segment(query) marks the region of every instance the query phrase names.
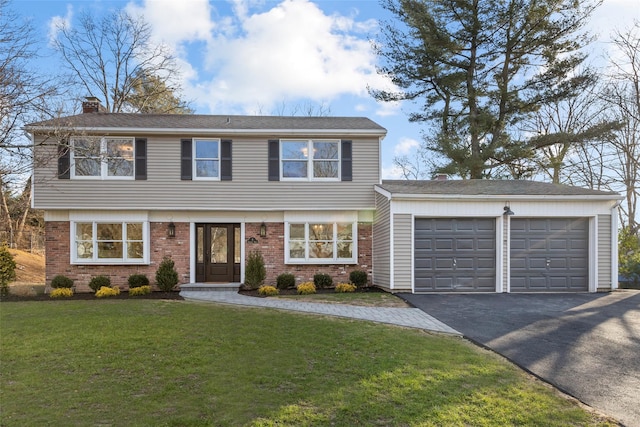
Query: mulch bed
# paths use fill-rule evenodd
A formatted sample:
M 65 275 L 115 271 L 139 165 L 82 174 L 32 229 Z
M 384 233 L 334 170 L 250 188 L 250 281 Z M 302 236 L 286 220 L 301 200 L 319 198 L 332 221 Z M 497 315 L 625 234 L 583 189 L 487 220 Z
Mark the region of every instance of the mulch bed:
M 77 300 L 111 300 L 116 299 L 121 300 L 126 299 L 130 300 L 139 299 L 181 300 L 183 300 L 178 291 L 170 292 L 163 292 L 157 291 L 149 294 L 136 296 L 129 296 L 128 292 L 125 291 L 120 293 L 119 295 L 101 298 L 97 298 L 93 293 L 74 293 L 73 297 L 57 298 L 52 298 L 47 294 L 40 294 L 32 296 L 24 295 L 16 295 L 12 294 L 0 297 L 0 302 L 38 301 L 54 301 Z
M 358 288 L 354 293 L 385 293 L 385 291 L 379 288 L 375 287 L 365 287 L 363 288 Z M 266 298 L 266 296 L 259 294 L 257 289 L 253 290 L 240 289 L 239 293 L 243 295 L 251 296 L 256 297 Z M 297 291 L 294 287 L 289 289 L 279 289 L 279 295 L 297 295 Z M 335 294 L 335 288 L 327 288 L 325 289 L 317 289 L 316 294 Z

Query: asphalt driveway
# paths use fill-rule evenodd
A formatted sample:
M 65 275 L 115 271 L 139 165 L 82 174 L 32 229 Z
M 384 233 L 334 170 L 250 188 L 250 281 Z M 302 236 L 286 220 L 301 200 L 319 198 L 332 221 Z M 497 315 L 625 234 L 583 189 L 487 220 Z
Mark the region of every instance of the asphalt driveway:
M 594 408 L 616 418 L 629 427 L 640 426 L 640 290 L 622 290 L 604 294 L 479 294 L 475 295 L 439 294 L 399 294 L 402 298 L 471 339 L 490 348 Z

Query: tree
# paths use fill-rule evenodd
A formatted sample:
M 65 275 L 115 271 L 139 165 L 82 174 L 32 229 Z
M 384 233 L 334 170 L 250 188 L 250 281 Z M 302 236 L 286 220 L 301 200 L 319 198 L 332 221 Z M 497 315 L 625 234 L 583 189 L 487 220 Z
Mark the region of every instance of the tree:
M 186 113 L 191 112 L 187 105 L 176 96 L 180 89 L 176 81 L 178 71 L 175 59 L 165 45 L 152 43 L 150 26 L 140 17 L 135 17 L 122 10 L 117 10 L 99 19 L 87 13 L 80 15 L 78 28 L 63 24 L 57 26 L 58 36 L 54 42 L 54 47 L 71 71 L 70 77 L 78 91 L 83 91 L 82 96 L 93 95 L 104 100 L 107 111 L 114 112 L 165 112 Z
M 410 115 L 409 120 L 429 123 L 434 131 L 424 142 L 428 149 L 446 159 L 439 171 L 464 177 L 479 178 L 491 176 L 494 169 L 517 164 L 522 158 L 530 158 L 536 149 L 550 141 L 531 141 L 524 132 L 518 138 L 517 127 L 525 117 L 536 111 L 540 105 L 565 99 L 591 84 L 593 77 L 589 71 L 577 71 L 585 56 L 579 50 L 589 39 L 580 30 L 598 2 L 566 0 L 513 0 L 509 1 L 477 0 L 426 1 L 422 0 L 384 0 L 384 6 L 399 20 L 383 24 L 377 51 L 385 62 L 378 72 L 389 77 L 397 87 L 397 91 L 370 91 L 375 98 L 382 101 L 419 101 L 423 103 L 421 110 Z

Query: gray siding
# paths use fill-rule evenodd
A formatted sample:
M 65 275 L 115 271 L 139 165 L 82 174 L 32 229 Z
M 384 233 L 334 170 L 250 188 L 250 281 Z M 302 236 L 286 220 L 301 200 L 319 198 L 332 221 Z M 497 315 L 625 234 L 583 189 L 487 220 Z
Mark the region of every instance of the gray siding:
M 393 214 L 393 226 L 394 234 L 393 238 L 394 258 L 394 291 L 412 291 L 412 285 L 411 281 L 412 275 L 412 218 L 411 214 Z
M 600 215 L 597 217 L 598 223 L 598 240 L 597 244 L 598 256 L 598 266 L 597 289 L 600 290 L 610 290 L 611 288 L 612 269 L 611 258 L 611 231 L 611 215 Z
M 233 210 L 370 209 L 374 207 L 373 186 L 379 182 L 379 142 L 377 138 L 350 138 L 353 142 L 353 182 L 314 182 L 268 181 L 268 139 L 278 139 L 277 134 L 260 137 L 232 137 L 233 181 L 181 181 L 180 176 L 180 135 L 167 136 L 149 136 L 147 150 L 147 181 L 123 180 L 60 180 L 56 178 L 56 146 L 39 147 L 39 157 L 51 159 L 46 166 L 38 167 L 35 174 L 34 202 L 37 209 L 124 209 Z M 226 138 L 225 134 L 214 137 Z
M 391 238 L 390 233 L 390 201 L 383 195 L 376 192 L 375 195 L 376 208 L 373 226 L 373 243 L 372 247 L 373 255 L 373 284 L 390 290 L 390 264 L 391 258 L 390 248 L 391 250 L 390 242 Z

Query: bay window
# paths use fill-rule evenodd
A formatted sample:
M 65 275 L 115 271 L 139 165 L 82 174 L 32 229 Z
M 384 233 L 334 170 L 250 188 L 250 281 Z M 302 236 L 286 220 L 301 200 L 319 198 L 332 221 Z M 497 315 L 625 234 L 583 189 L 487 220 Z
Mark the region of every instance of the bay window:
M 72 235 L 74 239 L 72 247 L 72 262 L 79 264 L 103 263 L 110 264 L 148 264 L 149 243 L 148 243 L 148 222 L 74 222 L 72 228 Z
M 318 221 L 316 222 L 296 222 L 286 223 L 285 240 L 285 255 L 286 263 L 311 263 L 320 264 L 339 263 L 352 264 L 357 262 L 357 249 L 356 245 L 357 223 L 326 222 Z

